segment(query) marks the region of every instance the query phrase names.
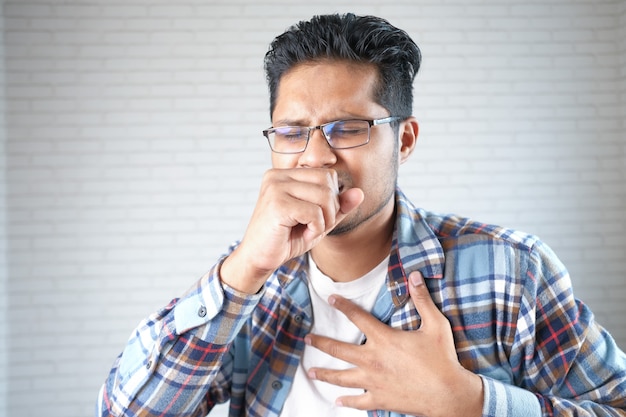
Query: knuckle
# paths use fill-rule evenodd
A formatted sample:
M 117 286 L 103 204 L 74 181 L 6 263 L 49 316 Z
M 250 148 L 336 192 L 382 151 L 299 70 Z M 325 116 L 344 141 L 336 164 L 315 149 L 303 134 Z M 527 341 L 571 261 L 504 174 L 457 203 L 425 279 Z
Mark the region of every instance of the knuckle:
M 331 343 L 328 347 L 328 352 L 331 356 L 336 357 L 340 356 L 341 354 L 341 349 L 339 345 L 335 343 Z
M 324 370 L 317 370 L 316 373 L 316 379 L 323 382 L 329 382 L 328 371 Z
M 370 366 L 374 371 L 379 372 L 386 370 L 386 364 L 379 360 L 371 360 L 370 362 Z
M 342 308 L 345 315 L 349 320 L 353 322 L 357 319 L 359 318 L 361 312 L 360 308 L 354 305 L 350 305 L 340 304 L 339 306 Z M 338 301 L 338 303 L 342 303 L 344 301 Z
M 276 170 L 272 169 L 265 171 L 262 178 L 262 184 L 271 183 L 276 179 L 277 174 L 278 174 Z
M 336 180 L 337 176 L 337 171 L 331 168 L 325 168 L 320 170 L 321 175 L 322 173 L 322 178 L 324 178 L 329 184 Z

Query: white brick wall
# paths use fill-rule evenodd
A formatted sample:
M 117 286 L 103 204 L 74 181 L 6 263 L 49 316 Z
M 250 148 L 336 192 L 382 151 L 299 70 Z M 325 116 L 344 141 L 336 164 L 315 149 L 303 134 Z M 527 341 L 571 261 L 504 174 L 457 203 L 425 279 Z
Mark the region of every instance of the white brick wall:
M 622 128 L 622 132 L 626 131 L 626 0 L 619 3 L 619 13 L 620 19 L 618 35 L 619 38 L 618 43 L 618 53 L 620 65 L 619 66 L 619 76 L 621 80 L 621 106 Z M 623 167 L 626 167 L 626 140 L 623 139 L 623 150 L 622 155 Z M 626 176 L 626 169 L 623 170 L 624 176 Z
M 7 176 L 7 230 L 8 280 L 0 279 L 0 405 L 0 416 L 78 417 L 91 414 L 97 390 L 133 327 L 144 316 L 179 294 L 209 267 L 228 244 L 242 234 L 254 202 L 261 173 L 269 166 L 269 153 L 259 131 L 269 125 L 262 59 L 270 40 L 290 24 L 318 13 L 351 10 L 382 15 L 411 33 L 424 51 L 424 65 L 415 85 L 415 113 L 422 123 L 418 152 L 401 170 L 401 185 L 416 203 L 426 208 L 463 214 L 539 234 L 555 249 L 571 270 L 577 295 L 586 301 L 626 348 L 625 220 L 626 120 L 626 0 L 459 0 L 452 2 L 425 0 L 380 5 L 378 0 L 350 0 L 313 4 L 278 1 L 267 7 L 248 0 L 171 2 L 164 0 L 97 0 L 61 2 L 53 0 L 6 0 L 3 9 L 6 65 Z
M 5 150 L 7 138 L 5 116 L 6 111 L 5 82 L 4 21 L 0 18 L 0 416 L 6 416 L 8 399 L 7 395 L 8 381 L 8 371 L 9 359 L 8 355 L 9 345 L 8 340 L 9 328 L 9 323 L 7 317 L 7 305 L 8 301 L 7 292 L 8 278 L 7 253 L 7 229 L 6 214 L 7 210 L 6 199 L 7 184 L 6 177 L 6 154 Z

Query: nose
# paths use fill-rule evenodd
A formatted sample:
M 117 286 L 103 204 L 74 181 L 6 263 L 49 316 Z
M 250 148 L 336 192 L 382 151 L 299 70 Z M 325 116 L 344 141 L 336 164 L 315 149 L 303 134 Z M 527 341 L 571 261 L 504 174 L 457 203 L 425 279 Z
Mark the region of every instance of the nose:
M 320 129 L 315 129 L 310 133 L 310 137 L 305 151 L 300 155 L 299 162 L 299 167 L 320 168 L 324 168 L 332 166 L 337 162 L 337 158 L 333 148 L 332 149 Z

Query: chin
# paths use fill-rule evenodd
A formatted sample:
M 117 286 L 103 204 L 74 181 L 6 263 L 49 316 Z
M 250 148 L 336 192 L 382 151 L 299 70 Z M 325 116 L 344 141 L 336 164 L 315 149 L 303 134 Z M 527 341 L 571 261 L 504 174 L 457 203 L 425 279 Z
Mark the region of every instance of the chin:
M 330 232 L 329 232 L 327 236 L 341 236 L 346 234 L 350 232 L 355 229 L 358 225 L 349 224 L 345 224 L 345 225 L 342 223 L 337 226 Z
M 372 216 L 362 218 L 357 208 L 357 213 L 353 213 L 354 217 L 350 215 L 337 225 L 333 230 L 328 233 L 328 236 L 340 236 L 345 235 L 351 232 L 356 229 L 360 226 Z
M 392 201 L 395 193 L 393 188 L 389 194 L 388 198 L 382 200 L 379 205 L 369 212 L 363 213 L 363 204 L 357 208 L 355 212 L 350 214 L 331 231 L 327 236 L 342 236 L 347 234 L 362 226 L 381 213 L 390 201 Z

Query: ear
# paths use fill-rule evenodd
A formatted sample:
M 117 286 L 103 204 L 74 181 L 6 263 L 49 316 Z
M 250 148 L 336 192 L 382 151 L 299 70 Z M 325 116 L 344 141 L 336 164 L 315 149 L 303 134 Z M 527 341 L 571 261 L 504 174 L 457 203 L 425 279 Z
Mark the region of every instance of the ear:
M 399 130 L 399 155 L 398 155 L 400 164 L 406 162 L 415 148 L 419 131 L 419 125 L 415 117 L 411 116 L 401 123 Z

